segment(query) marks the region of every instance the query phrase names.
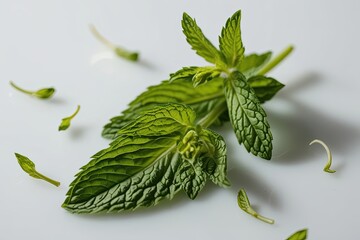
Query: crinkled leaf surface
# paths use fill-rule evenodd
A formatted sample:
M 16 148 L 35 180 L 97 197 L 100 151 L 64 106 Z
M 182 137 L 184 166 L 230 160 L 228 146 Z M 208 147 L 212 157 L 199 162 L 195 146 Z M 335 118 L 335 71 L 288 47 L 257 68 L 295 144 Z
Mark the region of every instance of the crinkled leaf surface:
M 213 131 L 205 128 L 202 132 L 202 138 L 204 141 L 205 148 L 206 150 L 202 157 L 206 158 L 203 160 L 204 162 L 203 170 L 207 172 L 211 180 L 216 184 L 222 187 L 226 187 L 230 186 L 230 182 L 227 178 L 227 153 L 226 144 L 222 136 L 217 133 Z
M 175 183 L 176 173 L 181 162 L 176 152 L 176 144 L 195 118 L 195 113 L 187 106 L 176 104 L 156 107 L 145 113 L 133 122 L 124 127 L 121 134 L 109 147 L 95 154 L 90 162 L 83 167 L 71 184 L 63 207 L 72 212 L 79 213 L 111 212 L 132 209 L 142 206 L 154 205 L 163 198 L 171 198 L 180 189 L 180 185 Z M 137 124 L 140 120 L 144 121 L 141 125 Z
M 107 138 L 114 139 L 121 128 L 137 117 L 141 112 L 154 106 L 155 105 L 165 103 L 180 103 L 190 105 L 196 113 L 198 119 L 201 118 L 211 110 L 217 104 L 224 99 L 223 86 L 223 79 L 215 79 L 205 84 L 194 88 L 191 81 L 184 81 L 180 80 L 171 82 L 167 81 L 164 81 L 158 85 L 149 87 L 147 91 L 144 92 L 129 104 L 129 108 L 123 111 L 122 115 L 112 118 L 110 122 L 104 126 L 102 135 Z
M 194 164 L 192 164 L 186 160 L 185 160 L 181 167 L 179 171 L 179 175 L 180 183 L 183 189 L 190 199 L 195 199 L 198 194 L 202 189 L 205 185 L 207 178 L 207 174 L 202 169 L 201 162 L 197 162 Z
M 235 131 L 239 143 L 243 143 L 246 149 L 250 152 L 265 159 L 270 159 L 272 154 L 272 136 L 269 124 L 266 118 L 266 114 L 261 105 L 254 91 L 240 72 L 235 71 L 229 75 L 229 77 L 225 82 L 225 93 L 229 114 L 230 120 Z

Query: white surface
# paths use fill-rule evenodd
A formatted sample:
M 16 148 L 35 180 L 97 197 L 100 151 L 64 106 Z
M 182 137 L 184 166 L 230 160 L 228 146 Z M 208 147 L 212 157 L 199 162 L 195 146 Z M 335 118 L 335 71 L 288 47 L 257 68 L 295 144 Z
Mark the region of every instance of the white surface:
M 359 64 L 360 45 L 359 22 L 360 2 L 356 0 L 333 1 L 323 0 L 204 1 L 146 0 L 136 1 L 14 1 L 0 0 L 0 125 L 1 159 L 0 178 L 0 239 L 196 239 L 284 239 L 292 233 L 304 227 L 309 228 L 309 239 L 356 239 L 360 223 L 359 166 L 360 95 Z M 195 17 L 206 35 L 215 43 L 225 20 L 238 9 L 243 9 L 242 27 L 244 43 L 248 53 L 270 50 L 278 52 L 290 43 L 297 47 L 292 56 L 270 74 L 287 85 L 274 99 L 265 105 L 274 136 L 274 157 L 271 162 L 253 157 L 238 145 L 229 126 L 217 131 L 224 135 L 228 144 L 229 176 L 233 186 L 229 189 L 220 189 L 209 182 L 195 201 L 188 200 L 182 192 L 171 201 L 165 201 L 155 207 L 130 213 L 101 216 L 85 216 L 73 215 L 60 208 L 69 184 L 80 167 L 88 162 L 90 156 L 107 145 L 108 141 L 100 137 L 101 128 L 109 119 L 123 110 L 130 101 L 148 86 L 167 78 L 168 74 L 184 66 L 206 64 L 190 48 L 182 35 L 180 20 L 184 11 Z M 90 34 L 88 26 L 93 23 L 107 38 L 130 49 L 139 50 L 141 54 L 140 64 L 133 64 L 109 55 L 105 47 Z M 30 178 L 19 167 L 14 156 L 15 151 L 32 158 L 39 171 L 62 182 L 61 188 L 56 188 L 45 182 Z M 261 214 L 276 219 L 275 225 L 269 225 L 255 219 L 240 210 L 236 202 L 237 190 L 245 186 L 251 202 Z M 25 88 L 34 89 L 55 85 L 57 92 L 51 101 L 37 100 L 15 91 L 8 85 L 10 79 Z M 319 145 L 307 146 L 315 137 L 326 141 L 333 153 L 333 168 L 338 171 L 332 175 L 321 171 L 326 162 L 326 151 Z M 68 131 L 58 133 L 57 128 L 61 118 L 72 113 L 78 103 L 83 107 Z

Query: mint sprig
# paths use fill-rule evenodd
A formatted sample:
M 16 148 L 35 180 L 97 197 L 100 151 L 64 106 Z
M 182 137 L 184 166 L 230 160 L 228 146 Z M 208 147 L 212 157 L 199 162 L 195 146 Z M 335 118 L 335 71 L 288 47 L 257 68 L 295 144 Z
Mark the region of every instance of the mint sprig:
M 292 46 L 271 60 L 271 53 L 244 55 L 244 48 L 241 38 L 240 22 L 242 13 L 238 10 L 226 23 L 220 35 L 220 49 L 216 48 L 205 36 L 195 20 L 185 13 L 183 14 L 182 27 L 187 41 L 197 54 L 213 65 L 185 67 L 170 75 L 170 79 L 150 87 L 130 103 L 128 109 L 124 110 L 121 115 L 115 117 L 104 127 L 103 136 L 113 140 L 108 148 L 102 150 L 93 156 L 91 161 L 83 167 L 71 184 L 63 208 L 75 213 L 117 212 L 125 210 L 135 209 L 141 206 L 151 206 L 157 204 L 160 200 L 173 198 L 176 193 L 182 190 L 192 199 L 196 198 L 208 180 L 222 187 L 231 185 L 227 177 L 227 165 L 226 144 L 222 137 L 208 128 L 230 120 L 239 142 L 250 152 L 265 159 L 270 159 L 272 150 L 272 136 L 262 103 L 271 99 L 284 85 L 276 80 L 264 75 L 278 64 L 291 52 Z

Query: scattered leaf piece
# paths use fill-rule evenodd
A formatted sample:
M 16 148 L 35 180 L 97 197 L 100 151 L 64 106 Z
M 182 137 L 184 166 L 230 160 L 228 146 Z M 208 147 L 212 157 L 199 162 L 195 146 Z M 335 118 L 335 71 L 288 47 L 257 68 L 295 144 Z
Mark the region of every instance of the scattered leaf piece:
M 307 231 L 309 230 L 305 229 L 301 229 L 303 230 L 300 230 L 296 232 L 288 238 L 285 240 L 306 240 L 307 238 Z
M 80 109 L 80 105 L 78 105 L 76 111 L 70 116 L 62 119 L 62 121 L 60 125 L 59 126 L 58 130 L 61 131 L 65 130 L 69 128 L 71 123 L 71 120 L 76 116 Z
M 42 99 L 47 99 L 53 96 L 55 89 L 53 87 L 47 88 L 43 88 L 36 91 L 31 91 L 23 89 L 19 87 L 14 83 L 11 81 L 10 80 L 10 85 L 21 92 L 22 92 L 29 95 Z
M 237 199 L 239 207 L 244 211 L 249 214 L 260 220 L 270 224 L 274 224 L 275 221 L 272 219 L 262 216 L 255 211 L 251 206 L 247 195 L 244 189 L 243 188 L 239 190 Z
M 54 180 L 47 177 L 36 171 L 35 166 L 35 164 L 28 158 L 18 153 L 15 153 L 15 155 L 17 159 L 19 164 L 23 170 L 31 176 L 38 179 L 41 179 L 50 183 L 58 187 L 60 184 L 60 182 Z
M 112 50 L 113 50 L 116 55 L 125 59 L 132 61 L 137 61 L 139 56 L 140 55 L 136 52 L 131 52 L 121 47 L 117 46 L 108 40 L 98 32 L 94 25 L 90 25 L 90 29 L 93 34 L 97 39 L 103 43 Z
M 323 141 L 316 139 L 314 140 L 308 145 L 312 145 L 314 143 L 318 143 L 322 145 L 325 149 L 327 153 L 328 157 L 328 160 L 323 170 L 326 172 L 330 173 L 334 173 L 337 171 L 330 169 L 332 162 L 332 156 L 331 152 L 329 148 Z

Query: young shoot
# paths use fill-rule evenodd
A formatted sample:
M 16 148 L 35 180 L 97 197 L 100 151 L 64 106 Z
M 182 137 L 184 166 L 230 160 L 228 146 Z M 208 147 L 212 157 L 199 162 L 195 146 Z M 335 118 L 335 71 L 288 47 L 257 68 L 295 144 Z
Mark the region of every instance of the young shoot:
M 239 207 L 244 211 L 249 214 L 260 220 L 270 224 L 274 224 L 275 221 L 274 220 L 263 216 L 257 213 L 251 206 L 250 202 L 246 193 L 244 189 L 243 188 L 239 190 L 237 198 Z
M 68 117 L 63 118 L 61 123 L 60 124 L 58 128 L 59 131 L 62 131 L 68 129 L 70 127 L 71 121 L 78 113 L 80 109 L 80 105 L 78 105 L 76 110 L 73 114 Z
M 53 87 L 47 88 L 43 88 L 36 91 L 32 91 L 23 89 L 16 85 L 14 82 L 10 81 L 10 85 L 21 92 L 22 92 L 29 95 L 42 99 L 47 99 L 53 96 L 55 89 Z
M 331 152 L 329 148 L 323 141 L 316 139 L 314 140 L 308 144 L 311 145 L 314 143 L 318 143 L 322 145 L 325 149 L 327 153 L 328 159 L 328 160 L 323 170 L 326 172 L 330 173 L 334 173 L 337 171 L 330 169 L 332 162 L 332 156 Z
M 21 168 L 32 177 L 46 181 L 58 187 L 60 184 L 60 182 L 54 180 L 47 177 L 36 171 L 35 166 L 35 164 L 28 158 L 18 153 L 15 153 L 15 155 Z
M 100 41 L 110 49 L 118 56 L 128 60 L 131 61 L 137 61 L 139 56 L 140 55 L 136 52 L 131 52 L 125 49 L 114 44 L 108 40 L 102 35 L 101 35 L 95 27 L 94 25 L 90 25 L 90 29 L 93 35 Z

